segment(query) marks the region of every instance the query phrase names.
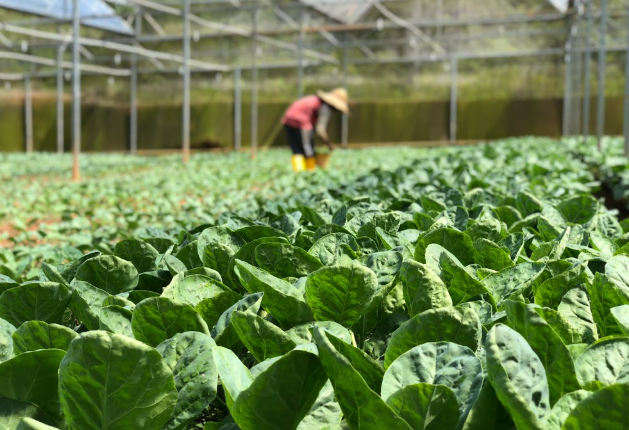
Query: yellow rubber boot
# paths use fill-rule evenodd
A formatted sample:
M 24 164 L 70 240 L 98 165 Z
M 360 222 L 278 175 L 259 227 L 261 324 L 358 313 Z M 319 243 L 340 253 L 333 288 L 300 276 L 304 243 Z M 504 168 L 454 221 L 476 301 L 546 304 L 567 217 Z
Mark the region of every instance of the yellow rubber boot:
M 293 155 L 291 158 L 291 162 L 294 172 L 301 172 L 305 170 L 306 170 L 306 160 L 304 156 L 299 154 L 297 155 Z
M 308 171 L 312 171 L 316 170 L 317 165 L 317 161 L 316 157 L 309 157 L 305 159 L 305 161 L 306 167 Z

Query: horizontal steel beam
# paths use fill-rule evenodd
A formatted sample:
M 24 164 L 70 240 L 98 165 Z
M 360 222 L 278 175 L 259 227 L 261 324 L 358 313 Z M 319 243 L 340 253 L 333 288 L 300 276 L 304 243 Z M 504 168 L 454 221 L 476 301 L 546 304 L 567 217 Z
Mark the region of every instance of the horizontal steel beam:
M 14 60 L 17 61 L 46 66 L 57 67 L 57 60 L 52 58 L 40 57 L 34 55 L 12 52 L 0 51 L 0 59 Z M 123 77 L 130 76 L 130 71 L 127 69 L 122 69 L 93 65 L 81 63 L 81 69 L 82 71 L 111 76 L 116 76 Z M 63 68 L 70 69 L 72 68 L 73 63 L 69 61 L 64 61 L 60 64 Z M 37 73 L 31 73 L 31 77 L 37 77 Z
M 79 37 L 79 41 L 80 45 L 102 48 L 122 52 L 136 54 L 143 57 L 167 61 L 171 61 L 183 64 L 184 58 L 180 55 L 145 49 L 145 48 L 111 41 Z M 5 23 L 0 23 L 0 30 L 10 33 L 14 33 L 64 43 L 72 40 L 72 35 L 64 35 L 56 33 L 32 29 Z M 228 71 L 232 69 L 228 66 L 209 63 L 197 60 L 190 60 L 190 66 L 215 71 Z

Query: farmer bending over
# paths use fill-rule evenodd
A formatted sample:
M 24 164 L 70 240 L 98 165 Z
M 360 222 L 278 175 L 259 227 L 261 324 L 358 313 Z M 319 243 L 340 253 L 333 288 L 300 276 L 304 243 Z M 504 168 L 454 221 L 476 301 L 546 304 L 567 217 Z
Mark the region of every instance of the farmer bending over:
M 332 111 L 345 113 L 349 113 L 348 100 L 348 92 L 343 88 L 337 88 L 330 92 L 318 91 L 316 95 L 311 95 L 298 99 L 288 108 L 282 119 L 282 123 L 285 127 L 290 147 L 293 153 L 292 160 L 293 169 L 297 172 L 305 170 L 315 170 L 317 164 L 313 136 L 313 130 L 319 137 L 332 151 L 334 147 L 328 136 L 327 127 Z

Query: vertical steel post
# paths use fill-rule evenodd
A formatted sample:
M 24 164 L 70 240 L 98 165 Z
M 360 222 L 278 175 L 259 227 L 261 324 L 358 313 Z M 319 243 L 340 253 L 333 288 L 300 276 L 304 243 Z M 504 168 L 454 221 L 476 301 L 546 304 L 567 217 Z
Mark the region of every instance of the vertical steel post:
M 457 139 L 457 135 L 458 95 L 458 58 L 454 54 L 451 58 L 451 80 L 450 103 L 450 120 L 449 127 L 450 141 L 455 143 Z
M 437 5 L 436 16 L 437 22 L 442 22 L 443 14 L 443 0 L 437 0 Z M 436 32 L 436 38 L 439 42 L 440 41 L 443 34 L 443 27 L 441 24 L 437 27 Z
M 62 63 L 64 51 L 63 44 L 60 44 L 57 50 L 57 55 L 56 86 L 57 84 L 56 94 L 57 98 L 56 103 L 56 129 L 57 153 L 64 153 L 64 80 Z
M 72 119 L 73 131 L 72 135 L 73 145 L 73 172 L 72 177 L 73 181 L 80 181 L 81 177 L 80 172 L 79 157 L 81 149 L 81 97 L 80 44 L 79 40 L 80 34 L 80 21 L 79 0 L 73 0 L 73 33 L 72 48 L 73 70 L 72 74 L 73 78 L 72 100 L 73 104 L 72 109 Z
M 600 34 L 601 40 L 599 48 L 598 62 L 598 101 L 597 106 L 598 110 L 597 115 L 597 144 L 599 151 L 602 149 L 602 140 L 605 130 L 605 88 L 606 66 L 606 43 L 607 21 L 607 0 L 601 0 L 601 11 Z
M 33 121 L 32 98 L 32 94 L 31 79 L 30 75 L 26 75 L 24 79 L 24 108 L 25 122 L 24 120 L 25 128 L 25 144 L 27 153 L 33 153 Z
M 137 89 L 138 81 L 137 58 L 137 54 L 133 53 L 131 56 L 130 67 L 131 71 L 130 82 L 130 122 L 129 149 L 132 154 L 136 154 L 138 147 L 138 108 Z M 134 27 L 136 40 L 140 36 L 142 28 L 142 13 L 141 6 L 138 6 L 136 10 L 135 23 Z
M 258 82 L 257 55 L 257 32 L 260 12 L 257 3 L 253 10 L 251 42 L 251 131 L 251 158 L 255 159 L 257 155 L 258 137 L 258 90 L 257 86 Z
M 183 76 L 183 101 L 182 124 L 182 140 L 183 162 L 185 164 L 189 163 L 190 153 L 190 78 L 190 59 L 191 51 L 190 28 L 190 22 L 189 18 L 190 8 L 190 0 L 184 0 L 183 24 L 184 26 L 184 53 Z
M 623 124 L 624 140 L 624 155 L 629 158 L 629 48 L 626 53 L 625 85 L 624 112 Z M 628 47 L 629 45 L 629 37 L 628 39 Z M 629 23 L 628 25 L 628 31 L 629 29 Z
M 241 79 L 241 70 L 239 66 L 234 69 L 234 148 L 237 152 L 240 150 L 242 142 L 242 112 Z
M 304 55 L 303 55 L 305 40 L 305 28 L 308 14 L 302 10 L 301 17 L 301 26 L 299 34 L 298 47 L 298 68 L 297 85 L 298 89 L 297 94 L 298 98 L 301 98 L 304 94 Z
M 591 38 L 593 17 L 592 16 L 592 4 L 593 0 L 586 0 L 586 6 L 587 21 L 586 38 L 585 61 L 584 92 L 583 115 L 583 130 L 584 142 L 586 142 L 589 134 L 590 112 L 590 82 L 591 60 L 592 55 L 591 50 Z
M 349 121 L 349 115 L 345 113 L 342 114 L 341 133 L 341 143 L 344 147 L 348 145 Z M 349 57 L 348 48 L 344 47 L 343 53 L 342 76 L 342 86 L 347 89 L 348 81 L 348 71 Z
M 565 65 L 563 106 L 562 135 L 563 137 L 570 135 L 571 131 L 570 124 L 570 118 L 572 103 L 572 46 L 574 39 L 575 30 L 573 17 L 569 17 L 568 25 L 569 27 L 569 34 L 565 49 L 564 63 Z

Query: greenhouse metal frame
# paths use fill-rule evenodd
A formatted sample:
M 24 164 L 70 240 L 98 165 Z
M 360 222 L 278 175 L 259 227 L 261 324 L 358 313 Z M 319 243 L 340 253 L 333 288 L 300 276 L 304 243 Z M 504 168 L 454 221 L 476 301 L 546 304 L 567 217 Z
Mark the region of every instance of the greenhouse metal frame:
M 257 151 L 257 98 L 258 70 L 295 69 L 297 73 L 297 93 L 303 95 L 304 69 L 333 65 L 341 67 L 343 83 L 347 81 L 349 65 L 442 62 L 450 64 L 450 97 L 449 140 L 457 141 L 458 70 L 460 62 L 487 59 L 539 57 L 564 57 L 565 65 L 563 120 L 563 136 L 588 136 L 590 111 L 592 56 L 605 59 L 608 52 L 626 52 L 629 45 L 629 2 L 624 1 L 623 8 L 610 8 L 607 0 L 549 1 L 558 9 L 554 12 L 465 17 L 461 11 L 465 6 L 465 0 L 458 0 L 456 18 L 408 19 L 396 15 L 388 8 L 391 4 L 417 2 L 422 0 L 301 0 L 288 3 L 277 0 L 183 0 L 158 2 L 150 0 L 105 0 L 109 3 L 126 5 L 130 10 L 126 18 L 117 13 L 101 15 L 81 15 L 81 0 L 48 0 L 54 2 L 67 2 L 72 16 L 41 16 L 26 20 L 0 22 L 0 54 L 3 64 L 24 63 L 52 68 L 48 71 L 17 72 L 0 70 L 0 81 L 24 81 L 26 152 L 33 151 L 33 128 L 31 90 L 32 79 L 57 78 L 57 151 L 63 152 L 64 128 L 63 120 L 64 70 L 72 69 L 72 149 L 74 156 L 73 178 L 79 180 L 81 85 L 81 75 L 99 75 L 128 78 L 130 86 L 130 152 L 137 152 L 138 76 L 144 74 L 180 74 L 183 80 L 182 135 L 183 160 L 186 164 L 190 156 L 190 86 L 193 73 L 234 73 L 234 149 L 241 148 L 242 100 L 241 76 L 243 71 L 251 72 L 251 153 L 254 158 Z M 468 52 L 447 49 L 430 35 L 430 31 L 448 28 L 465 28 L 470 26 L 492 27 L 493 32 L 450 37 L 464 37 L 468 40 L 485 40 L 553 35 L 565 38 L 565 46 L 543 49 L 492 50 Z M 202 38 L 245 37 L 249 42 L 249 64 L 208 62 L 192 51 L 192 43 Z M 122 26 L 118 34 L 107 30 L 101 38 L 81 37 L 81 25 L 97 27 L 100 19 L 123 19 L 132 31 Z M 250 16 L 249 27 L 235 26 L 206 19 L 205 15 L 218 7 Z M 257 56 L 259 44 L 290 51 L 295 59 L 282 63 L 259 63 Z M 91 48 L 130 54 L 129 68 L 119 67 L 119 57 L 114 57 L 113 65 L 101 65 L 92 60 Z M 410 42 L 424 48 L 425 52 L 414 55 L 381 56 L 376 52 L 378 48 Z M 629 55 L 626 55 L 624 117 L 625 155 L 629 156 Z M 625 43 L 607 44 L 608 24 L 627 21 L 627 39 Z M 596 135 L 600 144 L 604 130 L 605 106 L 604 91 L 597 90 Z M 272 11 L 285 25 L 281 28 L 259 28 L 260 15 L 263 10 Z M 408 37 L 386 40 L 368 40 L 360 35 L 386 32 L 404 30 Z M 142 45 L 163 42 L 181 42 L 181 50 L 177 52 L 148 49 Z M 160 19 L 181 19 L 181 33 L 166 32 L 160 24 Z M 565 23 L 564 28 L 515 30 L 508 27 L 516 25 L 530 26 L 545 23 Z M 56 47 L 56 57 L 28 54 L 28 47 Z M 606 61 L 597 61 L 598 88 L 604 88 Z M 316 46 L 307 46 L 305 35 L 313 33 L 320 35 L 322 41 Z M 341 142 L 347 144 L 348 117 L 344 115 Z M 37 30 L 33 25 L 57 25 L 58 32 Z M 153 68 L 138 68 L 138 58 L 145 58 L 153 63 Z M 156 34 L 141 34 L 144 20 Z M 19 43 L 7 34 L 31 38 L 29 42 Z M 64 61 L 64 53 L 71 45 L 72 61 Z M 311 14 L 325 21 L 321 24 L 310 24 Z M 349 54 L 350 49 L 357 49 L 362 55 L 353 59 Z M 0 0 L 0 7 L 12 8 L 9 0 Z M 176 67 L 165 67 L 162 62 L 175 63 Z M 290 17 L 296 11 L 300 18 Z

